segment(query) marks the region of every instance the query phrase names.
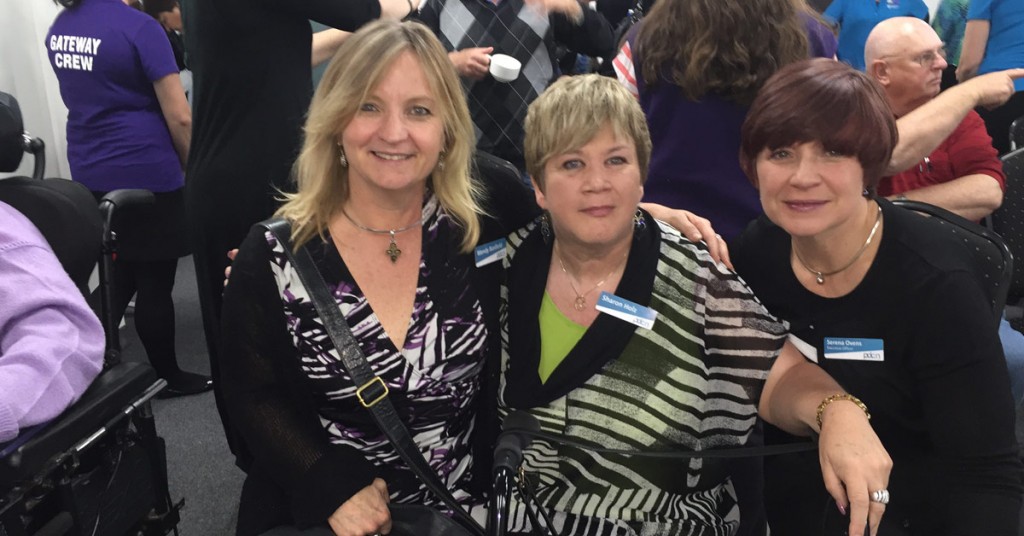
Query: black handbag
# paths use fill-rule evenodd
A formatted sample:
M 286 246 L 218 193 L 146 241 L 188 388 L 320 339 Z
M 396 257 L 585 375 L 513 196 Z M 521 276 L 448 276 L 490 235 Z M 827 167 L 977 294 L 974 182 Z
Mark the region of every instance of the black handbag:
M 391 535 L 442 536 L 484 536 L 484 530 L 458 503 L 423 457 L 389 400 L 387 386 L 372 370 L 306 248 L 295 252 L 291 240 L 291 223 L 282 218 L 272 218 L 260 224 L 273 234 L 293 265 L 341 358 L 342 365 L 358 388 L 356 394 L 360 404 L 366 408 L 399 455 L 429 490 L 451 510 L 452 517 L 427 506 L 394 504 L 390 506 L 393 527 Z

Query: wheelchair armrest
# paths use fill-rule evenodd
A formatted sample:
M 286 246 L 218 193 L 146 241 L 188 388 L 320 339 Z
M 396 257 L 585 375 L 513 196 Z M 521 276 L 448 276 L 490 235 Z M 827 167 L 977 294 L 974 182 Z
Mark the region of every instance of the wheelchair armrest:
M 95 434 L 120 416 L 129 414 L 133 408 L 151 398 L 164 385 L 150 365 L 143 363 L 130 362 L 118 364 L 102 372 L 94 381 L 79 400 L 54 420 L 26 431 L 0 449 L 0 483 L 10 483 L 27 481 L 46 468 L 48 462 L 66 452 L 80 442 Z
M 107 193 L 100 201 L 101 211 L 105 201 L 116 207 L 122 207 L 135 204 L 140 205 L 153 204 L 154 198 L 152 192 L 142 189 L 119 189 Z
M 141 206 L 152 205 L 155 201 L 155 197 L 152 192 L 142 189 L 120 189 L 109 192 L 103 196 L 99 203 L 99 209 L 103 223 L 103 236 L 102 241 L 105 254 L 116 251 L 115 219 L 119 210 L 132 206 Z

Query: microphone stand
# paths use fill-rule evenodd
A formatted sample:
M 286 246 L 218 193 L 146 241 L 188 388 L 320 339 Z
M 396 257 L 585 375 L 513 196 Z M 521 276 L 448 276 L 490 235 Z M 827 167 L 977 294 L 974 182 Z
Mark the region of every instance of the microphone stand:
M 507 532 L 511 494 L 514 486 L 513 471 L 506 467 L 496 467 L 494 473 L 494 483 L 491 495 L 486 526 L 486 533 L 490 536 L 505 536 Z

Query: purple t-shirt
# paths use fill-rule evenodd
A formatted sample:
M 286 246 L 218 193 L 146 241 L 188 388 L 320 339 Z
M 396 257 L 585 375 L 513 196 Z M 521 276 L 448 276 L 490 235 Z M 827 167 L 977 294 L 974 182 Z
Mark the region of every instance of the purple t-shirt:
M 68 158 L 73 179 L 84 184 L 93 191 L 107 191 L 120 188 L 144 188 L 156 192 L 171 191 L 183 187 L 183 173 L 152 83 L 178 70 L 170 44 L 162 28 L 155 19 L 126 5 L 120 0 L 83 0 L 82 4 L 59 13 L 45 40 L 50 61 L 59 82 L 62 98 L 69 111 L 67 126 Z

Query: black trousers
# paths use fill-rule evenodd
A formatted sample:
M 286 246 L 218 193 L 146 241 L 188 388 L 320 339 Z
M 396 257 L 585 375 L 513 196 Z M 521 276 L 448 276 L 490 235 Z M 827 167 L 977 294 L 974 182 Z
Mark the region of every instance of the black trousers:
M 993 140 L 993 145 L 997 150 L 998 154 L 1002 155 L 1009 152 L 1009 128 L 1012 122 L 1018 118 L 1024 117 L 1024 91 L 1018 91 L 1002 106 L 993 110 L 987 110 L 982 108 L 976 109 L 986 124 L 986 129 Z

